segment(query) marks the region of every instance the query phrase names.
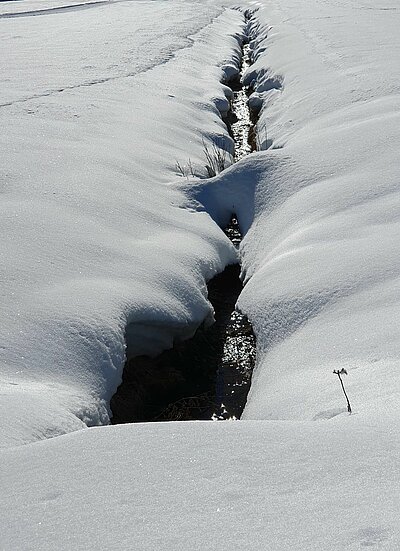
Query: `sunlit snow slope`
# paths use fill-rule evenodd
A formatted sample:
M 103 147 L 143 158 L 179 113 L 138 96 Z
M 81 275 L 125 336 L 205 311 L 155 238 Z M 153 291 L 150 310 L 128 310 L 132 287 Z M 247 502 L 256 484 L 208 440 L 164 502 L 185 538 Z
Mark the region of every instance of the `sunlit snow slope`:
M 357 551 L 367 549 L 396 551 L 400 545 L 399 512 L 400 503 L 397 435 L 399 424 L 391 431 L 381 431 L 382 427 L 358 421 L 354 414 L 348 429 L 328 423 L 256 422 L 222 422 L 172 423 L 93 428 L 3 452 L 0 473 L 4 481 L 2 485 L 0 546 L 5 549 L 49 551 L 55 549 L 94 550 L 101 549 L 150 551 L 259 550 L 284 551 Z
M 400 10 L 391 2 L 313 2 L 271 2 L 255 13 L 251 28 L 254 64 L 247 71 L 244 81 L 255 89 L 250 104 L 263 104 L 257 128 L 262 149 L 270 147 L 268 151 L 250 156 L 212 181 L 188 189 L 188 193 L 200 200 L 216 220 L 223 221 L 230 209 L 236 210 L 246 235 L 241 247 L 246 285 L 238 305 L 251 317 L 258 340 L 258 363 L 244 416 L 248 419 L 301 419 L 328 418 L 347 410 L 334 370 L 346 369 L 349 374 L 345 381 L 355 409 L 362 414 L 400 413 L 400 267 L 398 251 L 400 236 L 400 79 Z
M 400 413 L 400 264 L 399 259 L 400 221 L 400 11 L 396 2 L 368 1 L 307 2 L 277 2 L 260 13 L 260 19 L 272 29 L 254 27 L 257 60 L 247 79 L 255 79 L 255 87 L 264 96 L 265 102 L 258 127 L 262 136 L 264 127 L 274 147 L 283 147 L 267 154 L 266 169 L 256 189 L 256 214 L 254 224 L 243 244 L 245 267 L 250 280 L 240 301 L 241 307 L 250 311 L 261 339 L 260 367 L 256 374 L 246 418 L 311 418 L 334 414 L 339 402 L 332 370 L 345 368 L 349 373 L 346 382 L 355 409 L 361 414 Z M 283 84 L 279 90 L 265 91 L 275 79 Z
M 0 95 L 1 200 L 0 213 L 2 287 L 0 341 L 1 418 L 1 444 L 21 443 L 108 420 L 107 403 L 120 381 L 124 359 L 125 329 L 128 323 L 132 353 L 156 352 L 171 345 L 173 336 L 188 336 L 211 311 L 206 298 L 205 281 L 237 257 L 232 245 L 205 213 L 192 213 L 182 208 L 183 196 L 164 184 L 176 178 L 175 161 L 202 163 L 202 140 L 217 134 L 230 142 L 216 106 L 226 110 L 228 105 L 221 83 L 227 62 L 237 63 L 238 42 L 234 35 L 242 32 L 243 18 L 238 11 L 205 4 L 181 2 L 113 2 L 88 8 L 0 19 L 0 35 L 10 50 L 0 58 L 0 71 L 3 80 Z M 9 9 L 22 4 L 8 3 Z

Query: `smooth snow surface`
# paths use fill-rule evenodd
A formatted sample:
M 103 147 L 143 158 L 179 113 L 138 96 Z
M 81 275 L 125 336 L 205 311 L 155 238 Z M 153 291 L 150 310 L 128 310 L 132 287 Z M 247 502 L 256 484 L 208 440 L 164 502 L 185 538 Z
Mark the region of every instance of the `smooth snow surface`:
M 0 17 L 3 18 L 30 17 L 47 14 L 58 13 L 65 11 L 81 9 L 86 9 L 119 0 L 95 0 L 91 1 L 79 0 L 59 0 L 55 1 L 47 0 L 1 0 L 0 5 Z
M 400 474 L 396 440 L 400 427 L 398 423 L 388 432 L 385 424 L 367 422 L 360 416 L 353 416 L 344 428 L 342 423 L 242 422 L 199 422 L 155 424 L 94 428 L 27 446 L 4 451 L 0 471 L 4 480 L 0 505 L 1 519 L 0 546 L 5 549 L 40 550 L 67 549 L 102 549 L 154 551 L 250 550 L 353 551 L 367 549 L 397 550 L 400 545 Z

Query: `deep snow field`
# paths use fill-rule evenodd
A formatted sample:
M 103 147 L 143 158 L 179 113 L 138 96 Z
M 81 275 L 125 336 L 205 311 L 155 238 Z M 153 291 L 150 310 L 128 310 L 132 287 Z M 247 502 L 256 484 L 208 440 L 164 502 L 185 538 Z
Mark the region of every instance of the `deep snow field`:
M 0 549 L 262 550 L 312 550 L 400 549 L 400 189 L 400 9 L 394 0 L 263 0 L 259 2 L 168 0 L 112 0 L 92 3 L 42 0 L 0 2 L 0 33 L 3 49 L 0 59 L 0 266 L 1 270 L 0 379 Z M 237 305 L 251 319 L 257 339 L 257 364 L 242 421 L 134 424 L 85 428 L 109 423 L 109 401 L 120 382 L 128 341 L 130 355 L 155 354 L 192 335 L 201 322 L 213 320 L 205 283 L 239 255 L 246 284 Z M 239 69 L 241 37 L 248 31 L 253 62 L 243 79 L 254 91 L 249 103 L 261 109 L 257 128 L 261 151 L 251 154 L 212 179 L 179 177 L 175 164 L 191 162 L 204 177 L 203 140 L 233 146 L 219 114 L 229 109 L 228 90 L 221 82 Z M 238 254 L 221 229 L 236 211 L 244 237 Z M 354 412 L 350 416 L 334 370 L 347 369 L 345 382 Z M 243 10 L 250 8 L 254 12 L 246 30 Z

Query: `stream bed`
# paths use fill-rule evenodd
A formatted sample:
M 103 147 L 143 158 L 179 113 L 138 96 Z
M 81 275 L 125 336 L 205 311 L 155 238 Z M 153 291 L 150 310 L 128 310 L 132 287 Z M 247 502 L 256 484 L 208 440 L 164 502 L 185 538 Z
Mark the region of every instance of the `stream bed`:
M 251 325 L 246 317 L 234 308 L 243 287 L 240 277 L 240 266 L 236 264 L 227 266 L 224 271 L 208 282 L 208 297 L 214 309 L 215 323 L 209 327 L 201 326 L 192 338 L 175 344 L 173 348 L 165 351 L 156 357 L 141 356 L 133 358 L 126 363 L 123 373 L 123 380 L 111 402 L 114 423 L 185 420 L 215 420 L 238 419 L 243 411 L 251 381 L 251 376 L 255 361 L 255 339 Z M 236 219 L 233 216 L 226 232 L 235 243 L 241 238 Z
M 126 362 L 121 383 L 111 400 L 110 405 L 113 414 L 112 423 L 191 420 L 216 420 L 239 419 L 245 406 L 255 362 L 255 340 L 250 321 L 234 307 L 243 288 L 240 276 L 240 264 L 226 266 L 224 271 L 208 282 L 208 297 L 214 309 L 215 323 L 209 327 L 200 326 L 192 338 L 182 342 L 176 342 L 173 347 L 154 358 L 143 356 L 132 358 Z M 255 150 L 254 121 L 247 105 L 248 92 L 241 83 L 241 76 L 250 63 L 248 45 L 244 43 L 241 72 L 235 79 L 227 83 L 233 90 L 231 110 L 225 120 L 229 132 L 235 143 L 234 161 L 237 161 Z M 231 221 L 224 230 L 235 246 L 239 247 L 242 238 L 235 213 L 232 213 Z

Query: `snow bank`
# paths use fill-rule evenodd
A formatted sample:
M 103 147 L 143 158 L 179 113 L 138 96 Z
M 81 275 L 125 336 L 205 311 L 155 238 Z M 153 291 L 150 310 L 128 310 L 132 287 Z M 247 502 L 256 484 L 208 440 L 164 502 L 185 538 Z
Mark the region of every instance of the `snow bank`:
M 346 410 L 339 383 L 331 371 L 344 368 L 350 373 L 345 382 L 354 408 L 358 413 L 375 415 L 384 411 L 399 413 L 400 379 L 398 375 L 400 355 L 400 267 L 397 251 L 400 234 L 399 186 L 400 144 L 400 86 L 398 78 L 398 53 L 400 46 L 397 9 L 384 9 L 378 4 L 353 1 L 349 3 L 266 2 L 255 14 L 251 24 L 253 62 L 243 79 L 254 87 L 257 107 L 262 99 L 258 129 L 262 147 L 270 150 L 252 155 L 219 177 L 188 191 L 220 223 L 231 209 L 237 210 L 242 227 L 246 234 L 241 247 L 243 270 L 247 283 L 238 303 L 254 324 L 259 349 L 258 363 L 244 416 L 248 419 L 315 419 L 330 417 Z
M 265 128 L 274 146 L 284 148 L 265 153 L 266 177 L 256 188 L 257 210 L 254 223 L 243 243 L 244 267 L 249 281 L 240 300 L 240 307 L 250 312 L 259 337 L 260 357 L 245 418 L 316 418 L 324 411 L 334 411 L 341 398 L 331 370 L 345 368 L 349 374 L 346 385 L 356 411 L 375 415 L 387 410 L 398 415 L 400 388 L 398 373 L 400 354 L 399 314 L 400 310 L 400 266 L 397 253 L 400 225 L 399 201 L 400 131 L 400 87 L 398 78 L 399 12 L 379 3 L 354 1 L 349 3 L 293 3 L 258 12 L 261 28 L 254 27 L 255 67 L 255 89 L 263 91 L 265 80 L 274 78 L 283 83 L 265 103 L 258 125 L 259 130 Z
M 164 183 L 177 178 L 175 160 L 202 164 L 202 140 L 217 137 L 231 145 L 215 104 L 226 103 L 223 84 L 224 68 L 237 54 L 244 20 L 240 12 L 215 6 L 176 2 L 122 2 L 44 15 L 0 19 L 1 38 L 10 44 L 9 54 L 0 59 L 1 72 L 8 76 L 0 95 L 1 143 L 1 198 L 0 211 L 2 290 L 0 340 L 2 445 L 21 443 L 108 421 L 107 403 L 119 383 L 125 354 L 125 327 L 131 354 L 154 353 L 171 346 L 173 338 L 188 337 L 205 318 L 212 316 L 204 282 L 237 258 L 232 245 L 206 215 L 183 210 L 184 196 Z
M 397 435 L 400 428 L 397 422 L 388 432 L 385 422 L 366 423 L 364 418 L 354 415 L 345 430 L 341 423 L 247 422 L 199 422 L 134 425 L 95 428 L 2 452 L 0 467 L 2 485 L 0 546 L 5 549 L 89 549 L 186 550 L 197 551 L 225 549 L 257 551 L 261 549 L 278 550 L 352 551 L 369 548 L 395 551 L 400 545 L 398 516 L 400 497 Z

